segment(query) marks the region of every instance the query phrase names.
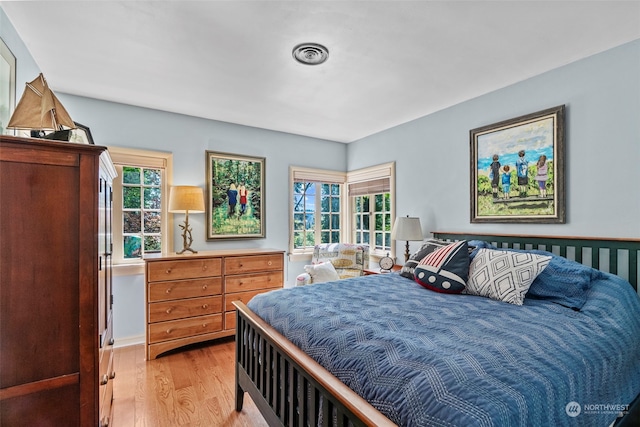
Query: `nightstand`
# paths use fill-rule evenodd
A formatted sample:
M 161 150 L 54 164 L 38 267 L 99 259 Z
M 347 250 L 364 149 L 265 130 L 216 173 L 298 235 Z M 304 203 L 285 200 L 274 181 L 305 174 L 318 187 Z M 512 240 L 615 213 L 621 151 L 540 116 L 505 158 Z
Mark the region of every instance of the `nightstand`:
M 367 275 L 384 274 L 389 273 L 386 271 L 384 272 L 379 269 L 381 268 L 376 268 L 374 269 L 364 269 L 363 271 L 363 275 Z M 391 270 L 390 272 L 397 272 L 401 270 L 403 266 L 401 265 L 394 265 Z

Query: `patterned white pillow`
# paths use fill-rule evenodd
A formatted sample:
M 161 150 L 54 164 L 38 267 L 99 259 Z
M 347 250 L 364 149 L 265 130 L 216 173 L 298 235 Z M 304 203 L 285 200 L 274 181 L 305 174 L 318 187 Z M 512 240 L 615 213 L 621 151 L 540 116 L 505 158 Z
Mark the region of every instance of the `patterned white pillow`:
M 552 257 L 526 252 L 516 252 L 481 248 L 477 253 L 470 265 L 469 276 L 466 289 L 467 294 L 477 295 L 517 305 L 522 305 L 526 294 L 534 280 L 548 265 Z

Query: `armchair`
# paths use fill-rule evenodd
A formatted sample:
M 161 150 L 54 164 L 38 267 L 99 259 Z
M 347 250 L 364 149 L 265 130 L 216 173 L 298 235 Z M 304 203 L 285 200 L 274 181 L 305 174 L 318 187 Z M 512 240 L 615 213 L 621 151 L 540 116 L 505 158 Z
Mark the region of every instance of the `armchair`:
M 361 244 L 339 243 L 334 243 L 330 244 L 320 244 L 315 246 L 312 258 L 312 265 L 305 266 L 306 272 L 297 276 L 295 285 L 299 286 L 314 283 L 314 270 L 313 266 L 323 263 L 330 262 L 335 269 L 338 279 L 342 279 L 361 276 L 363 275 L 363 270 L 368 268 L 369 264 L 369 246 Z

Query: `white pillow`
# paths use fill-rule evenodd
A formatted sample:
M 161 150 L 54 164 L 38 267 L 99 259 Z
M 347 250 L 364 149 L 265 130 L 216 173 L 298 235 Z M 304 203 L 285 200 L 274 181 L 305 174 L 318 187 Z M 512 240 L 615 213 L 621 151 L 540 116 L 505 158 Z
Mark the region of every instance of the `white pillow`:
M 470 265 L 469 276 L 466 288 L 466 293 L 485 297 L 517 305 L 522 305 L 526 294 L 534 280 L 548 265 L 552 257 L 532 253 L 497 250 L 482 248 L 477 253 Z
M 333 265 L 330 261 L 322 263 L 311 265 L 305 265 L 304 270 L 310 275 L 312 279 L 312 283 L 319 283 L 337 280 L 341 279 L 340 278 Z

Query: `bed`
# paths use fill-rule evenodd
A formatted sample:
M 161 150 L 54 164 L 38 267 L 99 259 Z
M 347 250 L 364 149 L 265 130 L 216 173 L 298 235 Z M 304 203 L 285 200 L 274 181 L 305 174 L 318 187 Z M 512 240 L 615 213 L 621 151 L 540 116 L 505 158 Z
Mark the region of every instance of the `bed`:
M 538 254 L 550 258 L 547 277 L 579 276 L 588 281 L 579 294 L 585 297 L 579 303 L 528 296 L 521 306 L 484 297 L 433 292 L 398 274 L 383 274 L 280 290 L 254 297 L 247 305 L 237 302 L 236 363 L 236 410 L 242 410 L 244 394 L 248 393 L 270 425 L 304 426 L 322 425 L 493 426 L 534 425 L 638 426 L 640 379 L 640 301 L 638 294 L 640 240 L 498 235 L 435 232 L 433 237 L 448 241 L 469 241 L 476 248 Z

